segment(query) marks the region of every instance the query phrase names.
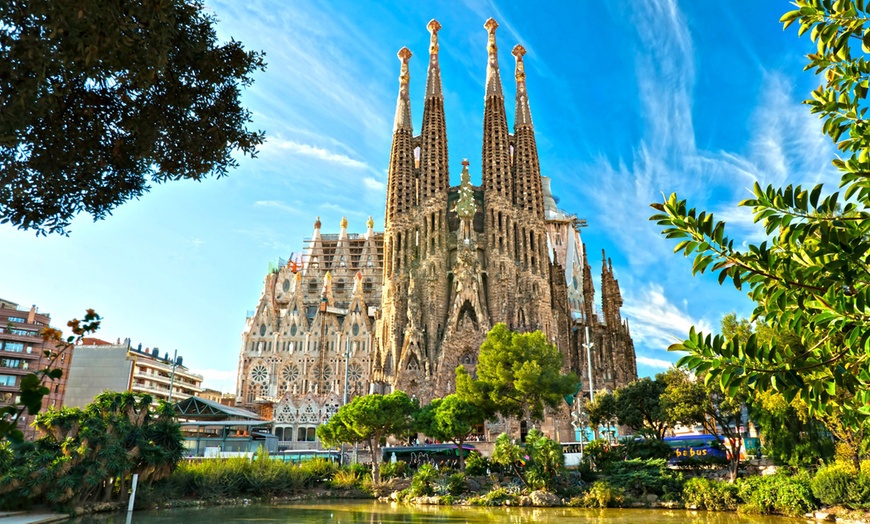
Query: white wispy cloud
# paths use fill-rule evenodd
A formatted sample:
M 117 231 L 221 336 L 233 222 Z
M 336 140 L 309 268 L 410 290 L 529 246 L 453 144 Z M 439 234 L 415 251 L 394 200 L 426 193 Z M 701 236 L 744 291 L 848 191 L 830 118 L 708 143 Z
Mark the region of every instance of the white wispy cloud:
M 369 165 L 364 162 L 351 158 L 345 155 L 312 145 L 293 141 L 277 137 L 271 137 L 265 142 L 261 148 L 261 152 L 265 154 L 281 151 L 312 158 L 326 162 L 332 163 L 347 167 L 361 169 L 371 169 Z
M 255 202 L 254 205 L 255 207 L 268 208 L 273 208 L 292 213 L 303 213 L 297 208 L 289 205 L 281 201 L 275 200 L 261 200 Z
M 636 293 L 626 293 L 625 304 L 623 308 L 624 316 L 630 319 L 632 336 L 636 343 L 652 349 L 665 349 L 672 344 L 685 339 L 691 327 L 695 326 L 697 330 L 708 332 L 712 331 L 709 323 L 702 319 L 695 318 L 683 308 L 678 307 L 669 301 L 661 285 L 653 283 L 645 286 Z
M 659 359 L 643 356 L 637 356 L 636 359 L 637 363 L 640 364 L 655 368 L 667 369 L 673 366 L 675 364 L 672 362 L 667 360 Z
M 751 154 L 757 168 L 757 180 L 761 185 L 795 183 L 812 184 L 822 182 L 836 183 L 836 175 L 830 161 L 836 154 L 835 148 L 830 139 L 822 134 L 820 120 L 795 99 L 790 81 L 782 73 L 770 72 L 763 75 L 762 94 L 753 117 L 755 132 L 751 142 Z
M 380 192 L 385 190 L 385 184 L 382 182 L 371 177 L 367 177 L 363 179 L 363 183 L 366 188 Z

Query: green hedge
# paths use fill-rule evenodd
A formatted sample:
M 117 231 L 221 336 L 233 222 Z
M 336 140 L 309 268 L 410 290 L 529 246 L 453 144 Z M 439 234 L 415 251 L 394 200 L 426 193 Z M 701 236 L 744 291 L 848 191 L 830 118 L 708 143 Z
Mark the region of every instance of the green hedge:
M 870 507 L 870 472 L 857 470 L 851 462 L 837 462 L 820 468 L 814 477 L 811 484 L 813 494 L 823 503 L 830 506 L 841 505 L 854 509 L 865 509 Z
M 757 476 L 741 479 L 738 484 L 738 493 L 744 504 L 739 507 L 740 511 L 748 513 L 765 514 L 777 513 L 792 516 L 801 516 L 817 507 L 818 505 L 811 489 L 811 480 L 809 474 L 804 471 L 796 474 L 784 473 L 767 476 Z
M 683 485 L 682 500 L 685 506 L 714 511 L 729 511 L 736 510 L 741 499 L 738 495 L 738 485 L 731 483 L 712 480 L 700 477 L 688 479 Z

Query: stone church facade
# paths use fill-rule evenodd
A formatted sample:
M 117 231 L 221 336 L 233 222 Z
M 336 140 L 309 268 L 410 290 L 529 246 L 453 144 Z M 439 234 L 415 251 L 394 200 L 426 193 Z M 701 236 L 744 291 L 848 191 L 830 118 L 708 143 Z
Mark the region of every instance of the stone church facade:
M 541 176 L 524 69 L 525 48 L 514 46 L 516 99 L 512 134 L 508 126 L 498 60 L 495 20 L 486 21 L 488 62 L 486 76 L 483 138 L 479 185 L 472 185 L 469 161 L 462 160 L 459 186 L 450 186 L 446 125 L 439 64 L 438 21 L 432 21 L 422 127 L 418 135 L 412 130 L 409 68 L 410 50 L 400 49 L 399 91 L 389 164 L 384 232 L 376 232 L 370 217 L 365 234 L 350 234 L 343 218 L 338 234 L 322 234 L 319 217 L 301 260 L 282 263 L 267 275 L 258 308 L 247 319 L 239 361 L 238 398 L 241 404 L 267 409 L 283 442 L 313 442 L 313 429 L 355 395 L 403 390 L 424 402 L 454 392 L 454 370 L 461 364 L 473 371 L 485 334 L 500 321 L 516 331 L 540 330 L 563 352 L 566 368 L 580 374 L 587 388 L 590 368 L 595 389 L 613 389 L 637 377 L 634 350 L 627 323 L 620 317 L 621 295 L 610 262 L 603 257 L 600 311 L 595 308 L 592 272 L 579 231 L 586 222 L 558 209 L 547 178 Z M 591 341 L 591 368 L 585 344 Z

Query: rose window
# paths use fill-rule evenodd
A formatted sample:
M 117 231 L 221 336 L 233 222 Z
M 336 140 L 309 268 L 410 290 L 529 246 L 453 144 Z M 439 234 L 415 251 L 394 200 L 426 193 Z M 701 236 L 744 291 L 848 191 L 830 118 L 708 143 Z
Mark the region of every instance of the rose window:
M 292 364 L 283 368 L 282 373 L 282 377 L 284 381 L 289 382 L 293 382 L 297 380 L 300 375 L 300 371 L 298 365 Z
M 268 370 L 262 365 L 257 365 L 252 369 L 251 373 L 251 377 L 254 382 L 260 384 L 265 384 L 268 380 Z
M 351 364 L 348 368 L 348 378 L 349 382 L 357 382 L 362 380 L 363 376 L 363 368 L 358 364 Z
M 325 365 L 321 367 L 315 368 L 314 375 L 316 380 L 329 380 L 332 375 L 332 369 L 328 366 Z

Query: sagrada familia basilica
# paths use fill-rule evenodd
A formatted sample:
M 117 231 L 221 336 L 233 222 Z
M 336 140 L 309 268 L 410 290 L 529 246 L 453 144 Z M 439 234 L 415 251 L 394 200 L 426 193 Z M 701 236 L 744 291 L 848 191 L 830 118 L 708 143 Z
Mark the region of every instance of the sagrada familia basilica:
M 595 305 L 592 272 L 580 231 L 586 222 L 557 208 L 548 179 L 541 174 L 524 68 L 525 48 L 514 46 L 516 99 L 513 133 L 509 131 L 496 44 L 496 22 L 490 18 L 484 26 L 488 35 L 486 81 L 480 186 L 471 184 L 470 162 L 462 160 L 459 186 L 450 186 L 447 138 L 439 60 L 438 21 L 431 21 L 428 71 L 420 135 L 412 129 L 408 48 L 400 49 L 399 90 L 388 173 L 384 232 L 378 232 L 370 217 L 364 234 L 348 233 L 348 221 L 342 218 L 338 234 L 324 234 L 318 217 L 301 261 L 284 263 L 267 274 L 259 304 L 246 321 L 239 363 L 238 402 L 271 415 L 280 440 L 286 443 L 314 442 L 314 429 L 353 396 L 402 390 L 424 402 L 453 392 L 456 366 L 463 365 L 473 371 L 482 341 L 496 323 L 506 323 L 513 331 L 541 331 L 563 352 L 565 367 L 579 374 L 588 386 L 590 369 L 595 389 L 614 389 L 637 378 L 635 354 L 627 323 L 620 316 L 622 297 L 610 263 L 602 254 L 600 311 Z M 585 344 L 592 342 L 589 363 Z

